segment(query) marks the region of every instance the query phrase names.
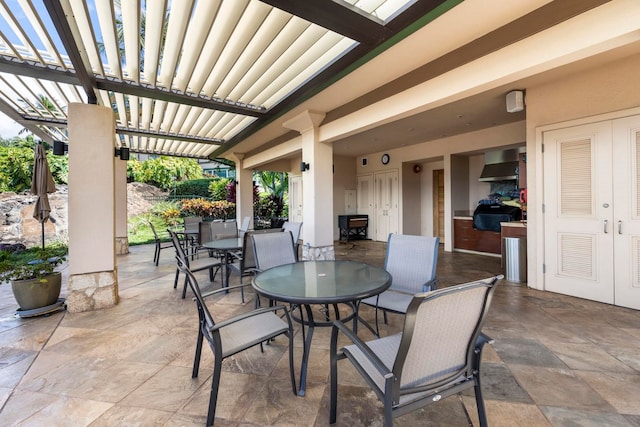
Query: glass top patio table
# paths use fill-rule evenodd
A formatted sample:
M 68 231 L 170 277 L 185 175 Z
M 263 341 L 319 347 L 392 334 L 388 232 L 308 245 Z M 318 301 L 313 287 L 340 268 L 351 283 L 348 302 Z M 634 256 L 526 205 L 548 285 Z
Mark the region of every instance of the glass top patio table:
M 391 275 L 382 268 L 359 262 L 325 260 L 327 261 L 307 261 L 284 265 L 268 269 L 253 277 L 252 286 L 259 295 L 278 301 L 299 304 L 301 317 L 291 316 L 302 325 L 302 334 L 304 343 L 300 379 L 299 395 L 304 397 L 306 390 L 306 379 L 309 354 L 315 326 L 332 326 L 327 314 L 326 322 L 316 322 L 310 304 L 333 304 L 337 319 L 341 317 L 336 304 L 347 303 L 353 311 L 343 321 L 352 320 L 357 321 L 357 302 L 364 298 L 379 294 L 391 285 Z M 309 329 L 305 338 L 304 325 Z M 306 313 L 306 320 L 303 316 L 303 306 Z
M 350 302 L 378 294 L 390 287 L 391 277 L 384 269 L 360 262 L 326 260 L 328 261 L 307 261 L 275 267 L 264 271 L 255 276 L 252 282 L 254 289 L 262 295 L 269 298 L 281 301 L 300 304 L 329 304 Z

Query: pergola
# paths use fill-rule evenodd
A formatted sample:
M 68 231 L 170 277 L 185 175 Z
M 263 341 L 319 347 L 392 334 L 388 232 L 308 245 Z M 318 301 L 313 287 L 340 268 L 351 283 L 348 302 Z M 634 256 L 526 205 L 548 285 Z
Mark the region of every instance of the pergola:
M 228 0 L 208 1 L 8 0 L 0 2 L 0 110 L 44 140 L 67 142 L 67 108 L 69 103 L 87 103 L 112 107 L 116 118 L 116 147 L 126 146 L 134 153 L 213 159 L 274 119 L 320 91 L 459 2 L 439 0 L 418 1 L 406 0 Z

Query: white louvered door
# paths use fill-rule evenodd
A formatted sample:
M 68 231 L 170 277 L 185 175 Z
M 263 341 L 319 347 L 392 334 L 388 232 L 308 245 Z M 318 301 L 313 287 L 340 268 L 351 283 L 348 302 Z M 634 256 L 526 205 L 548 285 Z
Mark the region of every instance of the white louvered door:
M 389 233 L 398 233 L 399 216 L 398 207 L 399 196 L 398 175 L 398 170 L 392 170 L 388 171 L 375 173 L 375 239 L 379 241 L 387 241 Z
M 640 308 L 640 180 L 637 164 L 640 158 L 640 116 L 625 118 L 544 132 L 544 171 L 545 289 L 582 298 L 634 308 Z
M 544 137 L 545 248 L 545 290 L 613 304 L 613 225 L 611 151 L 611 124 L 606 122 L 545 132 Z
M 640 115 L 626 118 L 615 120 L 613 124 L 614 156 L 613 169 L 615 202 L 614 209 L 615 223 L 614 234 L 615 273 L 614 304 L 640 310 L 640 170 L 638 166 L 640 162 Z

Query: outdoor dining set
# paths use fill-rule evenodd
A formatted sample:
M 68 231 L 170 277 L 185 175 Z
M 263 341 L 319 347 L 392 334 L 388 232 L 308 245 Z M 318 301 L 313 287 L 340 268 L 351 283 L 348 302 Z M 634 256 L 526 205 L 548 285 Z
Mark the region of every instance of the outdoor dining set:
M 174 247 L 176 255 L 175 289 L 183 276 L 182 298 L 186 297 L 188 288 L 193 293 L 199 318 L 199 328 L 191 377 L 198 377 L 203 344 L 206 340 L 214 355 L 214 366 L 206 425 L 214 424 L 223 360 L 247 349 L 259 346 L 262 352 L 276 337 L 283 336 L 288 340 L 290 381 L 293 395 L 305 396 L 311 342 L 316 327 L 331 327 L 330 356 L 330 423 L 336 423 L 338 402 L 338 360 L 348 359 L 384 404 L 384 425 L 391 426 L 394 418 L 473 387 L 480 425 L 487 425 L 480 383 L 480 363 L 483 345 L 493 341 L 481 331 L 496 285 L 502 277 L 498 276 L 438 289 L 436 275 L 439 238 L 393 234 L 388 237 L 384 268 L 361 262 L 333 260 L 301 261 L 297 252 L 302 224 L 285 222 L 282 228 L 250 230 L 248 217 L 239 228 L 236 221 L 205 221 L 185 218 L 182 229 L 168 229 L 171 247 L 157 239 L 154 263 L 158 262 L 161 249 Z M 220 319 L 208 309 L 206 298 L 240 290 L 243 305 L 248 285 L 255 292 L 255 307 L 232 318 Z M 378 320 L 379 311 L 386 324 L 388 312 L 404 316 L 402 333 L 382 336 Z M 294 322 L 300 323 L 303 343 L 299 383 L 295 379 Z M 219 272 L 221 286 L 213 291 L 203 292 L 194 273 L 208 271 L 211 283 Z M 365 306 L 375 309 L 375 324 L 371 325 L 360 315 Z M 240 285 L 229 285 L 230 274 L 239 275 Z M 341 334 L 351 343 L 339 349 L 338 338 Z M 358 334 L 358 325 L 371 339 L 365 342 Z M 242 279 L 251 277 L 250 284 Z

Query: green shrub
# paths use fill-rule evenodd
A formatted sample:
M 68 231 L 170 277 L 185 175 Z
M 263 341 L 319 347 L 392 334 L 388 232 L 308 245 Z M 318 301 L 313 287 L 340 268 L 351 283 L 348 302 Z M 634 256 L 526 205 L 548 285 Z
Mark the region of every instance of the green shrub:
M 212 181 L 216 180 L 213 178 L 204 178 L 202 179 L 196 179 L 184 181 L 176 183 L 175 190 L 175 195 L 192 195 L 199 196 L 204 198 L 208 198 L 210 196 L 209 187 Z
M 211 197 L 214 201 L 227 200 L 228 190 L 227 185 L 232 181 L 228 178 L 220 178 L 212 181 L 209 185 L 208 190 Z
M 204 218 L 223 219 L 235 218 L 235 204 L 225 201 L 210 201 L 202 199 L 189 199 L 181 201 L 181 214 L 184 216 L 199 216 Z

